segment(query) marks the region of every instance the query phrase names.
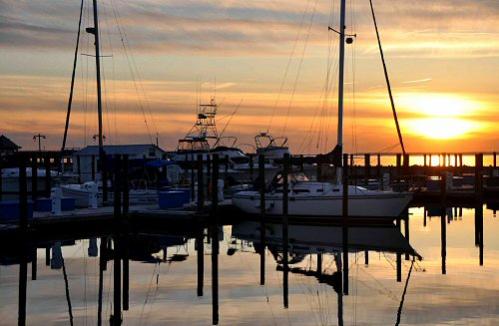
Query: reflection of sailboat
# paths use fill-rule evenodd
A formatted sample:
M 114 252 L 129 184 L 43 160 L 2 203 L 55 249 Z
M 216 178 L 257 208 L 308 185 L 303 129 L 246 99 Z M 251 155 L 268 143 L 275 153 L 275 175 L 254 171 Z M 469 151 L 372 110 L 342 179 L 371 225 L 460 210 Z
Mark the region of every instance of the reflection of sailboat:
M 337 169 L 338 185 L 334 186 L 328 183 L 303 181 L 294 183 L 290 185 L 289 215 L 302 216 L 337 216 L 342 214 L 342 199 L 343 195 L 341 183 L 342 175 L 341 158 L 343 150 L 343 119 L 344 85 L 345 45 L 353 43 L 353 35 L 347 35 L 345 19 L 346 15 L 346 1 L 342 0 L 340 14 L 340 30 L 337 31 L 329 26 L 329 30 L 336 32 L 339 36 L 339 71 L 338 94 L 338 125 L 337 144 L 333 151 L 325 156 L 332 157 Z M 389 191 L 375 191 L 356 186 L 348 186 L 349 208 L 350 215 L 357 216 L 383 216 L 398 217 L 412 199 L 412 193 L 397 193 Z M 258 191 L 243 191 L 233 196 L 233 203 L 245 212 L 253 214 L 260 212 Z M 266 194 L 266 201 L 282 201 L 282 190 Z M 270 208 L 268 214 L 282 214 L 281 204 Z
M 361 225 L 348 228 L 348 248 L 350 252 L 357 252 L 366 250 L 392 253 L 407 254 L 417 257 L 421 256 L 413 249 L 406 238 L 404 238 L 400 231 L 395 225 L 387 224 L 388 225 L 370 226 L 365 226 Z M 288 225 L 289 239 L 289 252 L 295 255 L 300 255 L 304 256 L 311 253 L 334 253 L 342 250 L 342 226 L 337 226 Z M 232 227 L 232 236 L 235 238 L 252 242 L 257 247 L 260 242 L 260 224 L 257 222 L 252 222 L 248 221 L 237 224 Z M 266 244 L 280 252 L 283 240 L 282 237 L 282 225 L 278 224 L 266 224 Z

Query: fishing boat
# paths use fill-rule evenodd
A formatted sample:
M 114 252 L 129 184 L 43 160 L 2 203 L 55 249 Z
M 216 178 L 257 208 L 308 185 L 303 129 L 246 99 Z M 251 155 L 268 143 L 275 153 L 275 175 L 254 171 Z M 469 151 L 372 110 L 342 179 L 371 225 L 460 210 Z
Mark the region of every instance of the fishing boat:
M 328 26 L 328 31 L 333 31 L 339 35 L 339 51 L 338 112 L 337 145 L 329 154 L 322 155 L 335 161 L 337 176 L 336 184 L 324 182 L 313 182 L 290 174 L 288 194 L 289 198 L 288 207 L 288 215 L 306 217 L 337 217 L 342 215 L 343 211 L 342 202 L 343 196 L 342 173 L 341 161 L 343 144 L 344 69 L 345 63 L 345 44 L 352 44 L 355 35 L 346 35 L 346 0 L 341 0 L 339 31 Z M 348 185 L 348 215 L 354 217 L 385 217 L 390 218 L 397 217 L 405 210 L 412 199 L 412 193 L 390 191 L 370 190 L 360 186 Z M 275 182 L 266 189 L 265 198 L 266 207 L 261 208 L 259 191 L 254 190 L 240 191 L 233 196 L 233 204 L 244 212 L 251 214 L 259 214 L 263 209 L 267 215 L 283 215 L 283 191 L 281 178 L 280 182 Z M 390 97 L 400 140 L 401 136 L 397 121 L 387 75 L 385 74 L 387 81 Z
M 236 169 L 242 165 L 247 164 L 249 160 L 242 150 L 236 147 L 237 138 L 230 136 L 224 136 L 218 133 L 216 122 L 216 118 L 218 107 L 215 98 L 211 98 L 210 103 L 203 103 L 198 106 L 197 118 L 196 121 L 185 137 L 179 140 L 177 149 L 171 156 L 173 161 L 180 163 L 185 163 L 197 160 L 198 155 L 202 156 L 203 161 L 211 159 L 215 153 L 221 158 L 227 158 L 229 162 L 230 167 Z

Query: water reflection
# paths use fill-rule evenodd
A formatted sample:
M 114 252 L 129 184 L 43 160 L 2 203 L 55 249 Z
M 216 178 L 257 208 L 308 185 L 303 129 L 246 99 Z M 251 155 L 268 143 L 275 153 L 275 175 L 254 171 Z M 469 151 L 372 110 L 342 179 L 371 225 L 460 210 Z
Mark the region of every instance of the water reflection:
M 342 226 L 288 225 L 287 262 L 284 255 L 283 228 L 281 224 L 265 224 L 265 236 L 263 244 L 260 222 L 243 222 L 221 228 L 206 225 L 180 230 L 110 234 L 81 239 L 56 239 L 32 242 L 15 239 L 0 239 L 0 314 L 5 325 L 13 325 L 23 318 L 23 300 L 25 304 L 27 324 L 66 324 L 85 325 L 119 323 L 130 325 L 205 324 L 219 320 L 220 324 L 302 324 L 306 325 L 355 324 L 420 324 L 471 323 L 478 318 L 492 324 L 499 319 L 499 305 L 496 300 L 499 294 L 499 239 L 493 236 L 499 231 L 493 212 L 481 206 L 474 208 L 442 208 L 438 207 L 412 208 L 407 218 L 393 224 L 373 225 L 358 225 L 348 228 L 348 280 L 350 288 L 348 295 L 344 295 L 345 265 Z

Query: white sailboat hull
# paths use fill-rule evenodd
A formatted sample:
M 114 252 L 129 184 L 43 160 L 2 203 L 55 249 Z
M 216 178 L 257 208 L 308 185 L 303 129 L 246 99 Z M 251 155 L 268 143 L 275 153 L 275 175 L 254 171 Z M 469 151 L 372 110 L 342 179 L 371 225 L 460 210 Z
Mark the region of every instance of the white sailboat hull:
M 412 194 L 406 193 L 381 192 L 374 194 L 348 195 L 348 210 L 349 216 L 360 217 L 398 217 L 406 209 L 412 198 Z M 321 196 L 289 196 L 288 207 L 288 216 L 317 217 L 337 217 L 342 216 L 342 196 L 328 195 Z M 260 200 L 259 193 L 255 191 L 247 191 L 235 194 L 232 200 L 234 205 L 244 212 L 250 214 L 260 214 Z M 282 195 L 278 195 L 266 194 L 266 215 L 282 215 Z

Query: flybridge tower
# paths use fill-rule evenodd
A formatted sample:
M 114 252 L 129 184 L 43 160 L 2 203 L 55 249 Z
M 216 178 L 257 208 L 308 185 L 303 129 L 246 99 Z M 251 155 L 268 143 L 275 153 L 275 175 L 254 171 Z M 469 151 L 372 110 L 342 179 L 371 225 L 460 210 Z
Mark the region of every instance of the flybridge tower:
M 207 140 L 212 139 L 216 141 L 219 137 L 218 132 L 216 126 L 216 117 L 218 106 L 214 98 L 211 98 L 210 102 L 206 104 L 200 104 L 198 108 L 197 119 L 194 125 L 186 136 L 186 138 L 203 138 Z

